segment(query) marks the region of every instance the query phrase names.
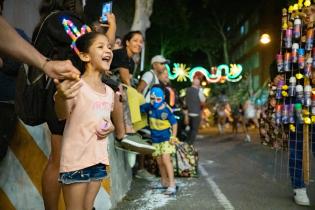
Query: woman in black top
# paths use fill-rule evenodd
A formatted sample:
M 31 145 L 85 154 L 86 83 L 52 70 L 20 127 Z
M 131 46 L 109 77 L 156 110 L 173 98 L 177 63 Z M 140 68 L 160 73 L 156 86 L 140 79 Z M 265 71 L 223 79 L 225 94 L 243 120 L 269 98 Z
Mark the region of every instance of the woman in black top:
M 142 49 L 143 43 L 143 36 L 141 32 L 139 31 L 131 31 L 124 36 L 122 44 L 123 46 L 121 49 L 113 50 L 113 60 L 111 65 L 111 69 L 114 70 L 118 70 L 121 82 L 129 86 L 131 85 L 131 82 L 130 82 L 132 74 L 133 73 L 135 64 L 132 57 L 135 55 L 140 53 Z

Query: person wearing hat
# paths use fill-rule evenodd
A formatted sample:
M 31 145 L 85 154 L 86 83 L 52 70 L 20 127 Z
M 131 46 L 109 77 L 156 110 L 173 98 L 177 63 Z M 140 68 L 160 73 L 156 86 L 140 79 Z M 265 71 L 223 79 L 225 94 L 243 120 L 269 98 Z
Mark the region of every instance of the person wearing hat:
M 156 84 L 159 84 L 159 81 L 158 76 L 166 69 L 164 65 L 168 63 L 168 61 L 164 56 L 160 55 L 155 55 L 157 56 L 152 57 L 151 62 L 152 69 L 151 70 L 144 73 L 139 83 L 137 88 L 138 92 L 142 93 L 144 96 L 146 100 L 146 102 L 149 102 L 150 100 L 150 96 L 149 92 L 151 87 Z

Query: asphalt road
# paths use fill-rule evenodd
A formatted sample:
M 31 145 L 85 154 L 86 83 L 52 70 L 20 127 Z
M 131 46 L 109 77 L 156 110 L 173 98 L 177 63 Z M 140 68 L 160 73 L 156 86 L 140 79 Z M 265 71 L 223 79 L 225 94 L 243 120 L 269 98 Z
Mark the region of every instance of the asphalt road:
M 152 185 L 158 183 L 158 178 L 155 182 L 150 182 L 135 178 L 132 184 L 130 191 L 124 199 L 117 205 L 116 210 L 148 210 L 152 209 L 161 210 L 227 210 L 298 210 L 315 209 L 315 188 L 313 179 L 315 179 L 315 173 L 311 170 L 311 182 L 307 189 L 312 205 L 311 207 L 302 207 L 297 205 L 293 202 L 292 191 L 289 179 L 286 151 L 276 151 L 260 144 L 258 134 L 253 130 L 251 131 L 252 143 L 244 143 L 245 134 L 232 135 L 228 132 L 220 136 L 215 129 L 201 130 L 195 146 L 198 150 L 200 159 L 199 162 L 199 178 L 176 178 L 179 189 L 176 197 L 164 196 L 161 190 L 152 189 Z M 315 162 L 312 157 L 311 169 L 315 168 Z

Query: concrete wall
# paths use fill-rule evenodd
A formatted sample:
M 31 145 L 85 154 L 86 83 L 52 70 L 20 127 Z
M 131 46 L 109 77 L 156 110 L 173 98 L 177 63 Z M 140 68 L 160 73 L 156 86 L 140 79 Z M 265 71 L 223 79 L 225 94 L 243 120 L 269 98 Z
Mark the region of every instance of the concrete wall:
M 38 22 L 39 21 L 39 17 L 38 10 L 41 0 L 5 0 L 4 3 L 4 8 L 3 15 L 6 19 L 12 26 L 17 27 L 24 30 L 29 37 L 31 37 L 33 30 Z
M 0 209 L 11 210 L 39 210 L 44 209 L 41 193 L 41 175 L 47 161 L 50 150 L 50 134 L 46 124 L 33 127 L 25 125 L 19 121 L 15 134 L 11 140 L 9 150 L 4 160 L 0 162 Z M 107 210 L 116 205 L 125 195 L 129 190 L 132 179 L 132 172 L 127 160 L 125 152 L 116 150 L 113 143 L 114 139 L 111 135 L 109 140 L 110 170 L 110 176 L 102 182 L 102 186 L 97 196 L 95 203 L 96 210 Z M 59 203 L 60 210 L 64 209 L 62 196 Z

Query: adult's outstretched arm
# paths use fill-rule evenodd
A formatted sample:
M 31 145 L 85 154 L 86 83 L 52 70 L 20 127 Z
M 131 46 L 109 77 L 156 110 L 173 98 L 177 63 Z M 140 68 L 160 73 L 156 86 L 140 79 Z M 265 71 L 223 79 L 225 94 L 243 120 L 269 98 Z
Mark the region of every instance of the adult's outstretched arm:
M 77 78 L 81 73 L 72 65 L 70 61 L 47 61 L 46 57 L 40 53 L 31 45 L 27 42 L 16 32 L 14 28 L 13 29 L 1 15 L 0 17 L 0 54 L 4 54 L 12 57 L 23 62 L 36 67 L 42 70 L 49 76 L 53 78 L 60 79 L 68 78 L 70 79 Z

